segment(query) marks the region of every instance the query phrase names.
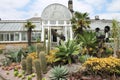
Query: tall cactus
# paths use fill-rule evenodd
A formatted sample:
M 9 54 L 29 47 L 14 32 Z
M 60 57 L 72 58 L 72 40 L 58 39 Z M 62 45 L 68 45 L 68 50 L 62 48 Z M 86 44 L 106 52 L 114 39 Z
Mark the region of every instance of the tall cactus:
M 21 62 L 22 68 L 22 70 L 26 71 L 26 60 L 24 58 Z
M 49 33 L 51 33 L 49 29 L 48 40 L 48 49 L 47 54 L 49 54 L 50 50 L 50 45 L 51 47 L 50 43 L 51 45 L 51 39 L 50 41 L 51 37 L 50 39 L 51 34 Z
M 44 30 L 44 48 L 45 54 L 47 52 L 46 49 L 46 34 Z
M 35 60 L 34 63 L 37 76 L 37 80 L 42 80 L 42 75 L 40 65 L 40 61 L 39 60 Z
M 36 47 L 36 53 L 38 58 L 39 58 L 39 54 L 43 47 L 42 46 L 39 42 Z
M 47 71 L 47 64 L 45 54 L 44 52 L 41 52 L 39 55 L 40 62 L 42 71 L 44 73 L 48 72 Z
M 27 66 L 26 64 L 27 70 L 27 74 L 32 74 L 32 58 L 31 57 L 27 57 L 27 62 L 26 60 L 27 64 L 26 62 Z

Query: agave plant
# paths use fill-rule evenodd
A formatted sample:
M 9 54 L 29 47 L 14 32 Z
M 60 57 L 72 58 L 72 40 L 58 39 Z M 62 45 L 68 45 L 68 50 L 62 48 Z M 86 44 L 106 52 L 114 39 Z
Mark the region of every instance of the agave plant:
M 68 70 L 63 66 L 55 66 L 51 71 L 50 79 L 53 80 L 67 80 L 66 77 L 68 73 Z
M 96 37 L 94 32 L 90 31 L 83 31 L 85 32 L 81 35 L 77 35 L 79 36 L 77 40 L 78 43 L 81 42 L 83 43 L 83 46 L 88 46 L 86 47 L 93 46 L 94 46 L 96 41 Z
M 74 61 L 73 57 L 76 55 L 78 55 L 80 51 L 81 44 L 75 44 L 77 43 L 73 40 L 68 40 L 68 42 L 66 42 L 66 43 L 62 41 L 61 43 L 62 44 L 57 47 L 58 51 L 56 54 L 56 58 L 58 58 L 58 61 L 67 62 L 70 64 Z
M 89 54 L 89 51 L 90 53 L 89 48 L 95 49 L 95 48 L 97 45 L 96 41 L 97 41 L 96 37 L 94 32 L 90 31 L 91 32 L 85 31 L 82 33 L 84 34 L 78 35 L 77 39 L 77 43 L 83 42 L 82 43 L 83 48 L 86 48 Z

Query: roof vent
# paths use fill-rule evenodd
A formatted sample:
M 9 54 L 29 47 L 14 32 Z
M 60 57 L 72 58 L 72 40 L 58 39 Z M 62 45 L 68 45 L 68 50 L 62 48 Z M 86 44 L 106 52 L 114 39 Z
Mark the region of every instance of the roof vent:
M 95 16 L 95 20 L 99 20 L 99 16 Z

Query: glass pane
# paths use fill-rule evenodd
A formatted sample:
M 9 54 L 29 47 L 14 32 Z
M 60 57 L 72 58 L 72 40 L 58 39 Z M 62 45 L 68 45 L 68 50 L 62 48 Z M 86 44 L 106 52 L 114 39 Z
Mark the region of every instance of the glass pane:
M 14 41 L 14 34 L 10 34 L 10 41 Z
M 54 20 L 50 21 L 50 24 L 56 24 L 56 21 L 52 21 Z
M 19 33 L 15 33 L 15 41 L 19 41 Z
M 9 41 L 9 34 L 4 34 L 4 41 Z
M 22 41 L 26 41 L 27 39 L 27 33 L 23 32 L 22 35 Z
M 32 40 L 35 41 L 36 39 L 35 32 L 32 32 Z
M 3 34 L 0 34 L 0 41 L 3 41 Z
M 41 40 L 41 33 L 40 32 L 36 32 L 35 37 L 36 35 L 36 40 L 39 41 Z
M 66 24 L 70 24 L 71 22 L 70 21 L 66 21 Z
M 47 24 L 48 24 L 48 21 L 45 21 L 42 23 Z
M 58 21 L 58 24 L 64 24 L 64 21 Z

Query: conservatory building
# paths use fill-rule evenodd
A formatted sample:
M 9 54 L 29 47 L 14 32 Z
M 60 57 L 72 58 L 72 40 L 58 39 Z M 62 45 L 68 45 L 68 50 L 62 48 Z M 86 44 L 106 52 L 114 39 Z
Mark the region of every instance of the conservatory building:
M 72 27 L 70 19 L 72 19 L 73 11 L 73 4 L 72 0 L 69 0 L 68 3 L 68 7 L 65 6 L 61 4 L 55 3 L 47 6 L 43 11 L 41 15 L 41 17 L 36 16 L 26 20 L 1 20 L 0 18 L 0 48 L 3 48 L 9 45 L 25 47 L 27 46 L 27 40 L 28 42 L 27 35 L 27 29 L 25 28 L 25 24 L 29 21 L 36 26 L 33 30 L 32 28 L 32 43 L 36 43 L 37 41 L 42 42 L 45 40 L 48 41 L 48 35 L 50 38 L 51 45 L 59 45 L 60 37 L 60 35 L 64 36 L 66 42 L 68 39 L 72 40 L 73 38 L 73 34 Z M 109 26 L 112 27 L 112 20 L 99 19 L 98 15 L 97 17 L 96 15 L 95 19 L 91 19 L 91 25 L 90 23 L 91 30 L 95 30 L 95 28 L 99 28 L 103 30 L 105 26 Z
M 45 38 L 46 40 L 48 39 L 48 35 L 50 35 L 51 40 L 50 38 L 51 43 L 56 43 L 56 45 L 58 44 L 60 39 L 59 36 L 56 36 L 55 33 L 59 35 L 64 35 L 65 39 L 66 42 L 68 39 L 72 40 L 73 36 L 72 28 L 70 20 L 72 18 L 72 14 L 69 9 L 65 6 L 61 4 L 56 3 L 54 4 L 48 5 L 43 11 L 41 15 L 41 17 L 33 17 L 29 19 L 25 20 L 0 20 L 0 47 L 1 47 L 12 44 L 17 46 L 18 45 L 26 46 L 27 42 L 27 29 L 25 27 L 25 23 L 26 25 L 27 21 L 29 21 L 36 26 L 33 30 L 32 28 L 32 41 L 33 43 L 37 41 L 35 40 L 43 42 Z

